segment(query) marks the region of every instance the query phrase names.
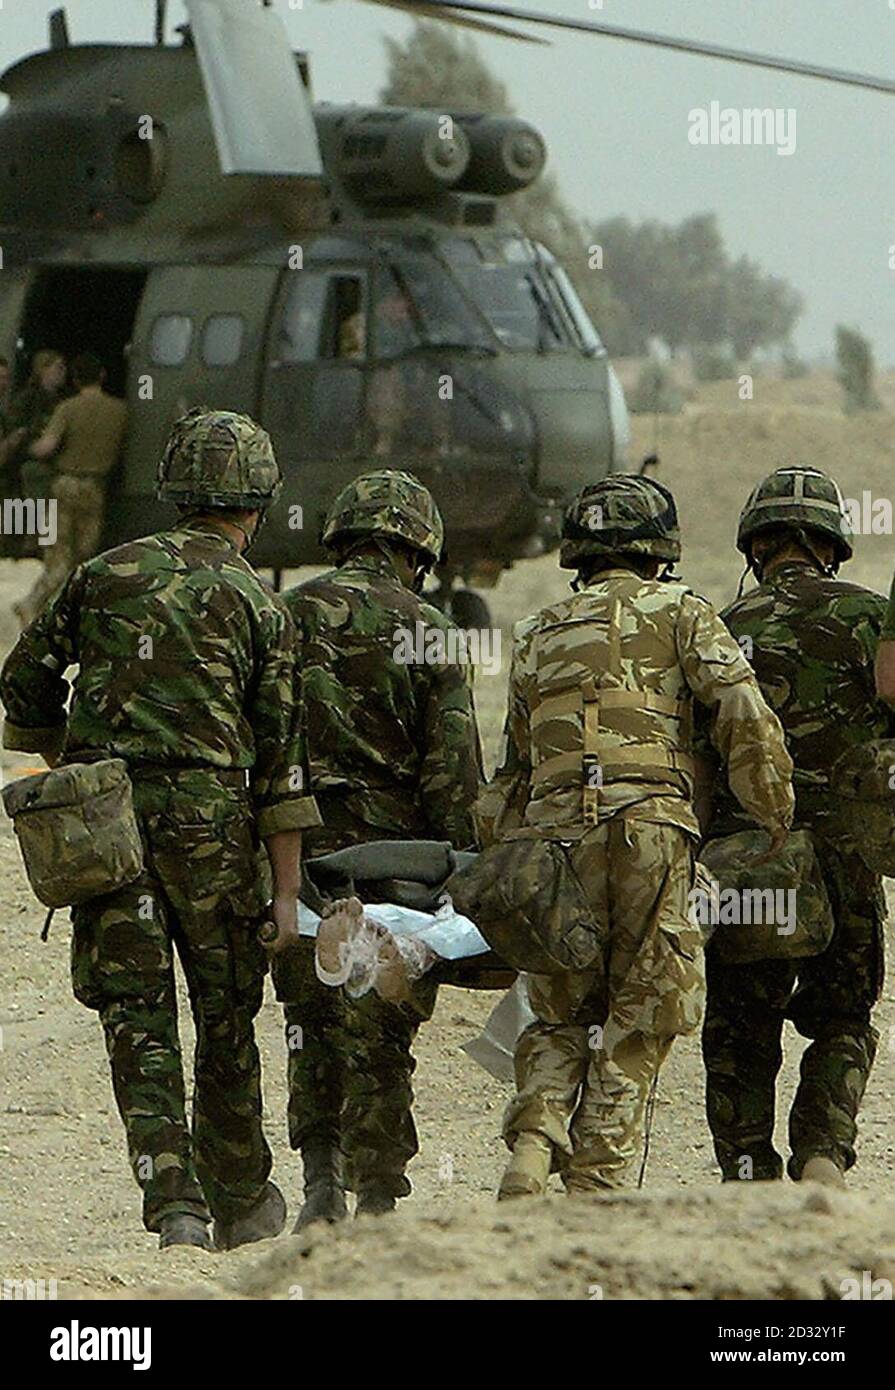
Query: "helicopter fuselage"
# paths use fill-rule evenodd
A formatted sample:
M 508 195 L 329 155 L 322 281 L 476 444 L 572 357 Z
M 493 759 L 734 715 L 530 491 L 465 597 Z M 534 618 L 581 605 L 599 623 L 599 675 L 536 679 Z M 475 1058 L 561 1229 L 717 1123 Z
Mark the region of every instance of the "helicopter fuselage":
M 337 489 L 371 465 L 408 468 L 431 487 L 446 518 L 449 571 L 488 584 L 506 565 L 554 544 L 562 502 L 582 484 L 624 465 L 627 425 L 624 401 L 602 345 L 561 266 L 503 217 L 492 187 L 523 186 L 528 174 L 506 164 L 537 163 L 536 132 L 518 122 L 454 132 L 452 152 L 436 146 L 432 113 L 379 109 L 316 107 L 326 181 L 222 178 L 216 169 L 195 56 L 184 49 L 100 47 L 54 50 L 19 63 L 2 80 L 13 101 L 0 120 L 0 228 L 4 257 L 0 291 L 0 344 L 22 381 L 35 350 L 97 351 L 106 363 L 110 388 L 129 402 L 129 426 L 120 464 L 109 480 L 104 546 L 164 524 L 169 514 L 153 499 L 157 463 L 174 418 L 193 405 L 222 406 L 255 414 L 271 433 L 285 478 L 283 493 L 257 545 L 257 563 L 279 569 L 320 561 L 319 524 Z M 451 157 L 469 167 L 456 188 L 438 184 Z M 79 143 L 59 154 L 66 123 Z

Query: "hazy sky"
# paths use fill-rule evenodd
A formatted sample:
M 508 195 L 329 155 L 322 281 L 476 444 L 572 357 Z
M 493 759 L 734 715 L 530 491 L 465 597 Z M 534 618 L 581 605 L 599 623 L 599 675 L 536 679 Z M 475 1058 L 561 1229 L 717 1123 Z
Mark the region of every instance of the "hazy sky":
M 716 210 L 730 251 L 747 254 L 800 289 L 807 303 L 795 340 L 806 354 L 829 352 L 836 322 L 852 323 L 870 336 L 881 363 L 895 364 L 895 271 L 888 263 L 895 242 L 895 97 L 582 35 L 553 36 L 549 48 L 484 37 L 476 40 L 491 69 L 506 82 L 517 109 L 543 131 L 564 195 L 579 212 L 595 219 L 619 214 L 675 220 L 697 211 Z M 665 0 L 514 0 L 518 5 L 816 61 L 895 77 L 895 0 Z M 404 16 L 351 0 L 274 0 L 296 46 L 311 51 L 316 99 L 374 101 L 384 75 L 383 35 L 405 36 L 411 24 Z M 776 107 L 796 112 L 796 149 L 789 157 L 770 147 L 695 146 L 688 140 L 690 110 L 715 103 L 732 108 Z M 72 41 L 147 40 L 152 36 L 152 0 L 70 0 L 67 7 Z M 0 63 L 4 65 L 46 44 L 46 16 L 59 0 L 0 0 Z M 185 18 L 180 0 L 171 0 L 169 27 Z

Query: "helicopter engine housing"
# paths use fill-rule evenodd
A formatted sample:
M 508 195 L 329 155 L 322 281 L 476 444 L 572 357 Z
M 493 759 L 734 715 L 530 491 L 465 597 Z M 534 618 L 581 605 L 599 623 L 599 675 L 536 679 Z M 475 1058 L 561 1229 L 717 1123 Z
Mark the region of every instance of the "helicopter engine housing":
M 420 203 L 450 190 L 497 197 L 520 191 L 539 178 L 546 162 L 546 142 L 532 125 L 516 118 L 481 114 L 472 115 L 405 108 L 317 107 L 314 113 L 326 169 L 360 204 L 377 206 Z

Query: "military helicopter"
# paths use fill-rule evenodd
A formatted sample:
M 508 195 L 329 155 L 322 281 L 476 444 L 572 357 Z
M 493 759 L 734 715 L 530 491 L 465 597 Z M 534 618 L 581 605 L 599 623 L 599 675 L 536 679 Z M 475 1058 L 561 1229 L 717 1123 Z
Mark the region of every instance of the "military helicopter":
M 186 0 L 188 20 L 178 45 L 165 43 L 166 0 L 156 0 L 154 44 L 72 45 L 64 8 L 50 15 L 49 49 L 13 64 L 0 78 L 11 104 L 0 118 L 0 344 L 21 383 L 34 350 L 50 346 L 70 355 L 92 347 L 106 361 L 109 388 L 129 401 L 130 425 L 119 468 L 110 481 L 103 547 L 164 524 L 153 493 L 156 462 L 174 418 L 192 405 L 224 406 L 256 414 L 270 431 L 287 481 L 252 556 L 273 571 L 321 560 L 319 524 L 337 489 L 365 466 L 407 467 L 431 487 L 445 515 L 450 552 L 440 573 L 442 602 L 461 625 L 484 625 L 488 607 L 467 584 L 489 587 L 505 567 L 555 544 L 561 505 L 583 482 L 627 466 L 628 426 L 624 397 L 603 345 L 561 265 L 506 216 L 501 201 L 536 181 L 546 161 L 545 141 L 527 121 L 487 115 L 312 103 L 309 57 L 292 51 L 284 26 L 266 0 Z M 387 6 L 522 40 L 532 35 L 498 21 L 578 30 L 889 90 L 888 81 L 499 5 L 441 0 L 371 0 Z

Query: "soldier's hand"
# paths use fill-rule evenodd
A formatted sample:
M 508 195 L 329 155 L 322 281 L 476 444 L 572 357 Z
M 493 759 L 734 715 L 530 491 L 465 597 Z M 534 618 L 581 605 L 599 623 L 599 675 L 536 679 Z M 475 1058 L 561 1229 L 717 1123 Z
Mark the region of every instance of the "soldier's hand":
M 274 897 L 270 907 L 270 917 L 277 930 L 276 936 L 262 942 L 269 954 L 277 955 L 298 943 L 298 901 L 293 897 Z
M 788 836 L 789 832 L 786 827 L 779 827 L 771 836 L 770 843 L 768 849 L 753 862 L 756 864 L 761 864 L 776 856 L 782 849 Z

